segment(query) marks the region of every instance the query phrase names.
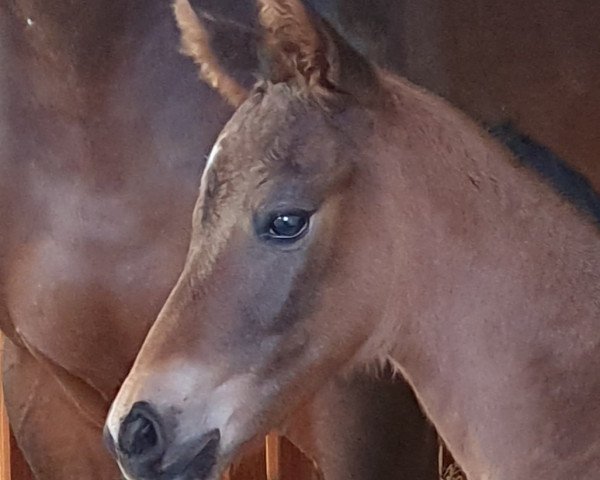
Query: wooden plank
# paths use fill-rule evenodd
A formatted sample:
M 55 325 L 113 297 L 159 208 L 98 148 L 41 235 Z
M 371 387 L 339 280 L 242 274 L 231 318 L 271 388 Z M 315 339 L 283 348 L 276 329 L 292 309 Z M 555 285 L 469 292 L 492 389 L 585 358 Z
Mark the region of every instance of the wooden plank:
M 11 480 L 10 445 L 10 430 L 4 402 L 4 398 L 2 382 L 0 382 L 0 480 Z M 1 380 L 3 348 L 3 339 L 0 334 L 0 379 Z
M 281 438 L 280 455 L 280 475 L 281 479 L 292 480 L 324 480 L 317 466 L 289 441 L 284 437 Z
M 265 480 L 266 476 L 265 467 L 265 455 L 264 442 L 263 447 L 256 451 L 252 450 L 247 452 L 240 463 L 236 462 L 230 472 L 230 476 L 231 480 Z
M 35 480 L 29 466 L 26 462 L 22 453 L 18 447 L 14 436 L 14 432 L 11 431 L 11 437 L 10 444 L 11 448 L 10 455 L 10 463 L 11 475 L 13 480 Z
M 277 433 L 271 432 L 265 437 L 265 449 L 266 471 L 267 480 L 281 480 L 280 470 L 281 466 L 280 464 L 281 456 L 281 438 Z
M 223 479 L 221 480 L 231 480 L 231 467 L 229 467 L 225 472 L 223 475 Z

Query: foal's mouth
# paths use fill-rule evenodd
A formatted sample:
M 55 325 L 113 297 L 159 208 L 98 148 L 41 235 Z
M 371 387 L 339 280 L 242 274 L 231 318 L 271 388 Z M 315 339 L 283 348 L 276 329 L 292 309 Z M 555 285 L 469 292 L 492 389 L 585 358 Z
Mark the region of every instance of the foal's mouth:
M 162 472 L 160 476 L 160 480 L 205 480 L 212 478 L 217 462 L 220 439 L 220 431 L 216 429 L 207 433 L 199 440 L 191 441 L 182 446 L 173 446 L 171 453 L 167 453 L 163 459 L 161 468 Z

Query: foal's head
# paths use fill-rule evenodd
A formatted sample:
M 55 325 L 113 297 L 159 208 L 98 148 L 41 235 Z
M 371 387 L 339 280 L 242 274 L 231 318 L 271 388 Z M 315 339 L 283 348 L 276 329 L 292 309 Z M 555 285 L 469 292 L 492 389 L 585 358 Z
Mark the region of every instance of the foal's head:
M 370 323 L 385 302 L 375 285 L 384 266 L 374 261 L 373 251 L 385 248 L 384 240 L 371 233 L 381 227 L 363 208 L 366 198 L 378 201 L 366 168 L 372 160 L 374 122 L 388 102 L 375 72 L 367 62 L 303 7 L 300 0 L 260 0 L 260 19 L 264 34 L 265 80 L 247 94 L 227 78 L 210 52 L 202 26 L 186 0 L 177 0 L 175 11 L 183 36 L 184 51 L 200 63 L 202 76 L 239 108 L 219 136 L 206 165 L 194 214 L 191 245 L 183 272 L 161 312 L 111 410 L 106 426 L 124 471 L 133 478 L 216 478 L 243 444 L 272 427 L 335 372 L 356 359 L 370 333 Z

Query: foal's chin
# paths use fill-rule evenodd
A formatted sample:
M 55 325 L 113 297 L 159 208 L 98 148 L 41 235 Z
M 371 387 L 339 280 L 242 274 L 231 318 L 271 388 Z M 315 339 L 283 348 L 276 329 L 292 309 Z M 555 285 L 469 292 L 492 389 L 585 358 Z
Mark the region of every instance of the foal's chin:
M 259 451 L 263 444 L 263 435 L 254 435 L 250 440 L 238 440 L 219 447 L 212 462 L 207 463 L 205 458 L 199 457 L 190 463 L 186 470 L 182 473 L 169 476 L 168 473 L 159 476 L 159 480 L 221 480 L 225 472 L 245 455 L 250 453 Z
M 231 463 L 234 454 L 228 454 L 217 451 L 215 455 L 209 458 L 201 452 L 185 464 L 179 464 L 176 462 L 165 469 L 158 467 L 155 472 L 136 472 L 132 470 L 126 461 L 119 461 L 119 466 L 125 480 L 220 480 Z M 180 448 L 173 444 L 170 449 L 176 451 Z

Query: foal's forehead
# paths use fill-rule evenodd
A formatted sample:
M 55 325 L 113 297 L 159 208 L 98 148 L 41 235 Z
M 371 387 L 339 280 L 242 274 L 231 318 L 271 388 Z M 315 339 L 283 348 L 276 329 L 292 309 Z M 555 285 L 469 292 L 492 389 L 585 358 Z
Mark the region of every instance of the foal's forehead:
M 274 170 L 291 167 L 295 170 L 314 169 L 317 156 L 313 152 L 317 150 L 324 151 L 330 150 L 333 143 L 330 120 L 326 111 L 306 97 L 298 94 L 289 88 L 272 86 L 269 90 L 250 98 L 234 115 L 223 131 L 215 145 L 209 161 L 216 163 L 219 170 L 240 169 L 255 167 L 263 167 Z M 217 157 L 221 160 L 214 162 L 210 160 Z

